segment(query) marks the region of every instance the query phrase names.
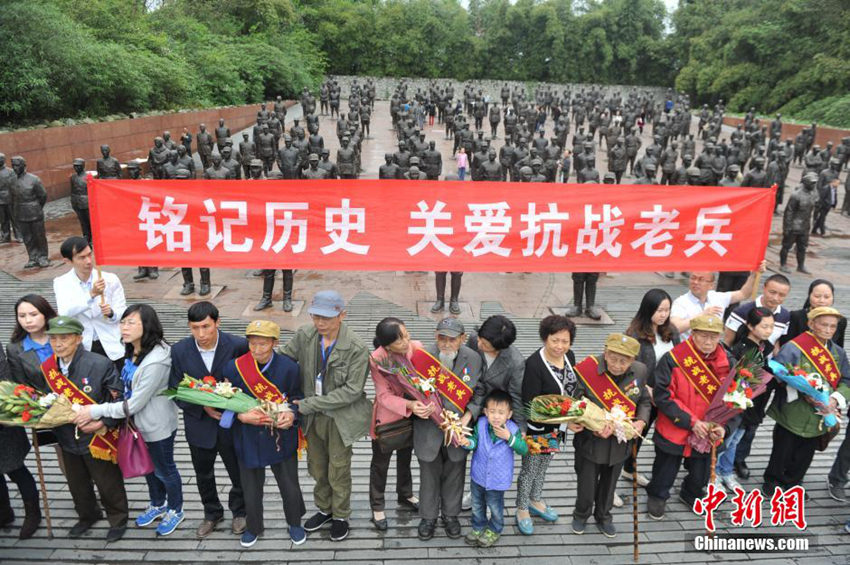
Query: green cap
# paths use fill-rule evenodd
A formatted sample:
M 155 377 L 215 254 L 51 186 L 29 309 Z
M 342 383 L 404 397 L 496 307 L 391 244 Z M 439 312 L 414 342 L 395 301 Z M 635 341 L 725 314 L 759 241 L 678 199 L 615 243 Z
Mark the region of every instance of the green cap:
M 49 328 L 45 333 L 49 335 L 70 334 L 76 334 L 81 335 L 83 332 L 83 326 L 77 319 L 67 316 L 57 316 L 49 321 Z

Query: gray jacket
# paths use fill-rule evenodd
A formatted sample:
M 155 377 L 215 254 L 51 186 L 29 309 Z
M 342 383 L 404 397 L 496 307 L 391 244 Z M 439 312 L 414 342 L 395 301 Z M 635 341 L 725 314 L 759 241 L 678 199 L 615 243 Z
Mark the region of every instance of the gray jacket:
M 444 440 L 444 434 L 432 420 L 413 417 L 414 428 L 413 445 L 416 456 L 421 461 L 430 462 L 435 460 L 439 454 Z M 468 347 L 462 345 L 451 369 L 457 376 L 464 379 L 469 378 L 465 381 L 473 390 L 473 399 L 475 396 L 475 389 L 479 387 L 479 380 L 482 373 L 482 361 L 480 355 Z M 465 458 L 468 452 L 464 449 L 459 447 L 448 447 L 447 450 L 449 459 L 456 462 L 461 461 Z M 450 410 L 461 416 L 462 412 L 444 398 L 442 404 L 444 410 Z M 435 343 L 426 350 L 439 360 L 439 350 Z
M 491 365 L 487 367 L 483 355 L 477 349 L 477 335 L 472 334 L 467 343 L 469 347 L 478 352 L 482 361 L 482 369 L 483 373 L 479 384 L 484 385 L 475 387 L 472 401 L 467 406 L 467 410 L 472 413 L 473 419 L 477 419 L 483 411 L 485 398 L 493 389 L 499 389 L 509 393 L 512 399 L 512 420 L 524 431 L 527 419 L 522 401 L 522 387 L 525 365 L 525 359 L 516 347 L 512 345 L 501 351 Z
M 168 386 L 171 365 L 170 346 L 161 344 L 153 348 L 144 358 L 134 374 L 131 387 L 132 394 L 127 401 L 129 411 L 137 428 L 146 442 L 155 442 L 168 438 L 177 428 L 177 408 L 173 401 L 160 395 Z M 108 418 L 124 418 L 123 401 L 95 405 L 91 411 L 93 419 Z

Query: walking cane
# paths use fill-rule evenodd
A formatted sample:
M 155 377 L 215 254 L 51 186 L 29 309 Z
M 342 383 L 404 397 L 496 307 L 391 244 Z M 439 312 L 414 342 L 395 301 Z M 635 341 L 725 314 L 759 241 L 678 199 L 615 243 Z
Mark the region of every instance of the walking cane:
M 714 484 L 716 480 L 716 474 L 717 452 L 717 445 L 713 440 L 711 445 L 710 468 L 710 475 L 709 484 Z M 709 531 L 708 534 L 710 538 L 714 538 L 714 532 Z
M 102 275 L 102 271 L 100 265 L 97 265 L 96 268 L 99 280 L 103 279 Z M 100 303 L 101 305 L 105 304 L 105 293 L 101 293 L 100 296 Z M 104 315 L 105 318 L 108 317 Z
M 37 469 L 43 501 L 44 510 L 47 527 L 47 534 L 48 540 L 53 540 L 52 526 L 50 514 L 48 496 L 45 482 L 42 462 L 36 429 L 32 429 L 32 446 L 33 444 L 36 459 Z
M 632 448 L 633 466 L 632 470 L 633 504 L 633 546 L 634 544 L 633 559 L 636 564 L 639 560 L 639 535 L 638 512 L 638 481 L 637 477 L 638 473 L 637 462 L 637 456 L 638 452 L 637 445 L 637 440 L 633 440 Z

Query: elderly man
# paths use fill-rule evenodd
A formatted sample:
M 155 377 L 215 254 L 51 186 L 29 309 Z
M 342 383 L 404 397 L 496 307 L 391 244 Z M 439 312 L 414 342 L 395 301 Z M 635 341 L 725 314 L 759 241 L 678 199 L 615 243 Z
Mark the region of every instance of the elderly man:
M 654 436 L 655 454 L 651 479 L 646 488 L 648 495 L 648 516 L 656 520 L 663 519 L 667 500 L 683 460 L 687 471 L 679 492 L 679 499 L 691 509 L 696 498 L 702 497 L 709 479 L 710 456 L 693 450 L 687 440 L 690 434 L 716 442 L 723 439 L 741 417 L 734 418 L 724 426 L 703 420 L 711 400 L 718 392 L 734 361 L 720 343 L 723 332 L 723 324 L 719 316 L 703 314 L 690 319 L 691 336 L 661 357 L 654 372 L 653 398 L 659 412 Z
M 103 436 L 94 434 L 103 427 L 114 427 L 118 423 L 107 418 L 78 427 L 70 423 L 54 429 L 61 451 L 64 470 L 78 520 L 67 533 L 70 538 L 79 538 L 104 516 L 93 489 L 96 484 L 110 527 L 106 536 L 107 542 L 119 541 L 125 533 L 129 510 L 122 472 L 115 463 L 117 432 L 108 432 Z M 54 354 L 42 363 L 42 378 L 24 383 L 43 393 L 65 394 L 72 402 L 84 405 L 111 401 L 123 392 L 123 385 L 117 372 L 107 358 L 85 350 L 83 346 L 83 324 L 75 318 L 61 315 L 50 320 L 47 332 Z
M 444 434 L 431 419 L 414 418 L 414 450 L 420 465 L 419 512 L 421 520 L 418 529 L 418 537 L 424 541 L 433 537 L 437 519 L 440 514 L 444 517 L 446 532 L 450 538 L 460 537 L 460 523 L 457 517 L 461 511 L 465 478 L 467 451 L 462 448 L 444 445 Z M 426 351 L 438 359 L 443 367 L 462 379 L 469 387 L 474 389 L 482 372 L 481 356 L 464 344 L 467 338 L 463 324 L 455 317 L 446 317 L 438 323 L 436 329 L 436 343 Z M 464 412 L 450 402 L 443 401 L 443 408 L 461 416 Z
M 308 440 L 308 472 L 315 481 L 314 500 L 319 511 L 304 523 L 305 531 L 312 532 L 331 522 L 330 538 L 334 541 L 344 540 L 349 534 L 352 444 L 367 434 L 371 418 L 372 406 L 365 393 L 366 378 L 369 373 L 369 349 L 344 322 L 346 316 L 345 303 L 339 292 L 326 290 L 315 294 L 308 309 L 313 324 L 301 327 L 287 344 L 281 349 L 282 353 L 297 361 L 300 369 L 304 399 L 293 401 L 304 420 L 303 428 Z
M 776 398 L 766 414 L 776 421 L 773 432 L 771 456 L 764 474 L 763 492 L 766 496 L 773 493 L 775 487 L 787 488 L 801 484 L 810 465 L 817 447 L 830 431 L 822 428 L 822 417 L 817 413 L 825 408 L 834 411 L 845 409 L 850 395 L 850 368 L 845 350 L 832 341 L 842 315 L 833 307 L 819 307 L 809 310 L 807 317 L 810 330 L 802 333 L 784 345 L 774 359 L 785 366 L 802 367 L 808 373 L 817 372 L 827 380 L 832 390 L 828 407 L 818 406 L 812 398 L 788 386 L 778 386 Z M 839 468 L 830 472 L 829 485 L 831 494 L 843 485 L 842 480 L 846 480 L 847 448 L 839 451 L 837 460 Z
M 718 292 L 713 290 L 716 280 L 715 272 L 691 272 L 689 280 L 689 292 L 676 298 L 673 303 L 671 310 L 671 322 L 681 334 L 683 341 L 690 335 L 690 321 L 700 315 L 722 316 L 723 312 L 730 304 L 740 302 L 750 297 L 755 283 L 756 271 L 752 271 L 740 290 L 724 292 Z M 764 272 L 767 263 L 763 261 L 759 265 L 758 272 Z
M 244 495 L 247 526 L 241 537 L 241 547 L 252 547 L 264 530 L 263 507 L 263 491 L 266 467 L 270 467 L 283 502 L 283 508 L 291 541 L 296 545 L 305 543 L 307 536 L 300 522 L 306 511 L 298 478 L 298 426 L 297 415 L 295 411 L 279 412 L 274 419 L 262 410 L 256 408 L 238 415 L 235 423 L 230 412 L 222 416 L 222 427 L 233 423 L 233 439 Z M 296 402 L 303 397 L 298 365 L 289 357 L 274 352 L 280 338 L 280 328 L 274 321 L 256 320 L 248 324 L 246 330 L 249 352 L 227 362 L 222 372 L 223 377 L 245 393 L 262 401 L 277 403 Z M 275 434 L 268 433 L 270 427 L 277 429 Z
M 590 356 L 574 367 L 579 378 L 574 396 L 578 398 L 586 397 L 596 404 L 609 411 L 618 405 L 633 420 L 632 424 L 638 434 L 642 433 L 650 417 L 651 400 L 646 385 L 648 373 L 645 365 L 635 359 L 640 350 L 640 343 L 634 338 L 618 333 L 608 335 L 602 357 Z M 614 500 L 615 486 L 625 461 L 631 452 L 632 441 L 621 443 L 612 435 L 613 427 L 607 427 L 600 432 L 592 432 L 576 424 L 569 426 L 574 433 L 575 465 L 577 476 L 577 495 L 572 524 L 573 533 L 580 534 L 584 532 L 588 518 L 593 514 L 598 528 L 606 537 L 616 537 L 616 532 L 611 513 Z

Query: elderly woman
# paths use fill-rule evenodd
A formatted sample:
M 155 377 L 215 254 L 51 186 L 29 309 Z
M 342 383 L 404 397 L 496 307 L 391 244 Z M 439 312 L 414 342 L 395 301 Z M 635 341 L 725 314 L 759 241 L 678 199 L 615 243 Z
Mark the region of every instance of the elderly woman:
M 553 315 L 540 320 L 539 333 L 543 345 L 525 361 L 524 377 L 522 383 L 522 401 L 525 406 L 538 396 L 548 394 L 574 395 L 577 381 L 574 370 L 575 358 L 571 349 L 576 333 L 576 325 L 567 316 Z M 516 518 L 519 531 L 525 535 L 531 535 L 533 531 L 532 514 L 548 522 L 555 522 L 559 516 L 541 498 L 548 468 L 564 437 L 565 430 L 557 425 L 536 423 L 529 421 L 527 425 L 528 435 L 535 443 L 543 446 L 542 452 L 522 456 L 522 465 L 517 484 Z
M 405 391 L 400 382 L 391 375 L 381 370 L 381 366 L 392 362 L 392 356 L 403 356 L 409 358 L 416 349 L 423 349 L 422 344 L 411 340 L 403 321 L 389 316 L 378 323 L 374 340 L 375 350 L 371 355 L 370 368 L 376 391 L 370 433 L 372 440 L 372 458 L 370 466 L 369 498 L 373 514 L 371 521 L 380 532 L 388 529 L 386 516 L 384 495 L 390 461 L 394 452 L 396 453 L 398 503 L 418 512 L 418 500 L 413 494 L 413 484 L 410 466 L 413 448 L 412 441 L 408 445 L 395 449 L 382 440 L 382 427 L 398 423 L 414 415 L 420 418 L 429 418 L 435 407 L 431 404 L 425 404 L 405 397 Z M 399 426 L 390 426 L 399 431 Z

